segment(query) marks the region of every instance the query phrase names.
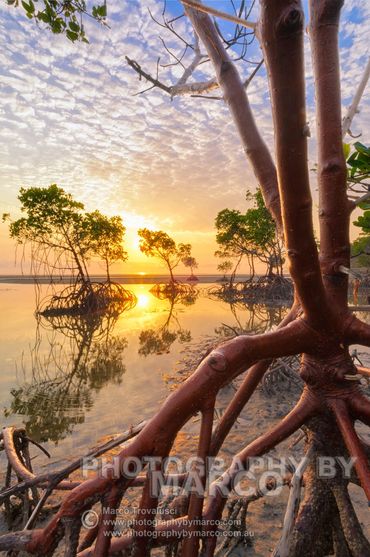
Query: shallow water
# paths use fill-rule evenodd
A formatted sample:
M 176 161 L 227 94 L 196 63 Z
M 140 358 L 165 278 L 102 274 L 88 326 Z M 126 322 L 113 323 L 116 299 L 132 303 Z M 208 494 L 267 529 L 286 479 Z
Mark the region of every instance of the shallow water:
M 35 292 L 32 284 L 0 284 L 0 336 L 2 340 L 0 350 L 0 400 L 3 425 L 26 425 L 29 435 L 42 443 L 52 454 L 52 466 L 59 468 L 68 460 L 84 454 L 105 436 L 127 429 L 130 425 L 152 416 L 169 392 L 166 376 L 184 368 L 183 359 L 196 360 L 201 343 L 216 338 L 219 330 L 262 330 L 281 320 L 286 310 L 259 305 L 249 308 L 240 304 L 232 306 L 220 300 L 211 299 L 208 294 L 211 283 L 197 286 L 197 295 L 172 303 L 169 299 L 159 300 L 150 292 L 151 284 L 132 284 L 128 287 L 137 297 L 137 306 L 120 314 L 117 320 L 90 320 L 76 319 L 52 325 L 45 318 L 38 320 L 35 315 Z M 221 455 L 226 460 L 288 413 L 300 392 L 283 387 L 272 398 L 259 389 L 235 426 Z M 264 557 L 277 542 L 281 534 L 281 525 L 288 494 L 286 490 L 272 498 L 263 498 L 248 509 L 248 528 L 253 534 L 253 547 L 247 549 L 252 557 Z M 176 444 L 177 454 L 189 454 L 194 448 L 199 425 L 197 421 Z M 363 491 L 357 490 L 352 494 L 359 517 L 367 533 L 370 528 Z M 301 457 L 302 445 L 292 446 L 289 438 L 272 455 Z M 47 459 L 32 448 L 33 466 L 36 471 L 47 465 Z M 221 410 L 234 393 L 222 391 L 218 400 Z M 362 428 L 359 433 L 369 442 L 369 433 Z M 3 453 L 0 474 L 6 470 Z M 6 529 L 0 518 L 0 531 Z
M 151 284 L 133 284 L 128 286 L 137 298 L 137 306 L 120 314 L 118 319 L 97 319 L 87 321 L 80 318 L 54 325 L 44 318 L 38 319 L 35 314 L 35 290 L 31 284 L 9 284 L 0 285 L 0 309 L 2 317 L 0 325 L 1 348 L 0 353 L 0 400 L 3 425 L 26 425 L 29 436 L 44 443 L 56 461 L 83 453 L 105 435 L 121 431 L 153 414 L 170 391 L 165 380 L 167 374 L 171 374 L 191 346 L 208 336 L 213 337 L 220 326 L 252 328 L 280 313 L 276 308 L 270 314 L 261 308 L 254 314 L 244 306 L 232 307 L 227 303 L 209 298 L 207 292 L 209 285 L 204 284 L 196 286 L 196 295 L 174 302 L 168 299 L 160 300 L 150 292 Z

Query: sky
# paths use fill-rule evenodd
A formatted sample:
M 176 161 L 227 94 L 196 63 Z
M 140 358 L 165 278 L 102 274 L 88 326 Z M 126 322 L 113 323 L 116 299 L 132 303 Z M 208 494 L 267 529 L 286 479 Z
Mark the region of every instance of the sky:
M 226 207 L 246 211 L 245 190 L 256 188 L 256 182 L 244 154 L 227 108 L 222 101 L 184 97 L 172 98 L 157 88 L 139 95 L 146 85 L 128 65 L 125 56 L 135 59 L 148 73 L 156 74 L 157 61 L 160 56 L 160 79 L 169 86 L 177 82 L 183 70 L 178 66 L 166 66 L 173 60 L 163 47 L 161 37 L 177 56 L 182 50 L 179 42 L 152 21 L 148 9 L 157 17 L 161 16 L 162 2 L 155 0 L 108 0 L 108 29 L 90 21 L 85 22 L 89 44 L 73 43 L 38 26 L 24 16 L 22 10 L 7 6 L 4 0 L 0 1 L 0 209 L 16 218 L 20 215 L 17 194 L 21 186 L 45 186 L 56 183 L 84 203 L 87 210 L 98 209 L 110 215 L 121 215 L 127 229 L 126 238 L 129 260 L 114 267 L 113 272 L 132 273 L 141 272 L 154 273 L 164 271 L 158 262 L 139 253 L 136 230 L 141 227 L 164 230 L 178 241 L 193 243 L 193 254 L 199 262 L 199 273 L 214 273 L 217 266 L 214 220 L 218 212 Z M 342 12 L 340 41 L 343 111 L 349 105 L 369 55 L 370 34 L 369 27 L 370 3 L 366 0 L 347 0 Z M 273 133 L 266 76 L 263 67 L 248 88 L 250 101 L 263 136 L 273 151 Z M 310 166 L 314 167 L 316 146 L 313 80 L 308 37 L 305 45 L 306 59 L 307 107 L 311 134 L 309 142 Z M 14 242 L 9 239 L 6 225 L 0 224 L 0 274 L 15 274 L 21 272 L 20 262 L 15 260 Z M 370 102 L 368 85 L 352 128 L 354 134 L 362 133 L 360 140 L 368 144 L 370 140 Z M 178 32 L 193 41 L 189 22 L 183 17 L 178 23 Z M 194 75 L 195 80 L 213 77 L 212 68 L 206 63 Z M 256 62 L 263 58 L 256 40 L 248 52 L 249 59 Z M 170 14 L 177 15 L 182 12 L 179 0 L 171 0 L 167 3 Z M 223 0 L 211 0 L 207 4 L 230 12 L 230 4 Z M 243 76 L 248 76 L 254 67 L 242 61 L 238 66 Z M 314 202 L 316 198 L 314 171 L 311 175 Z M 230 24 L 219 22 L 226 33 L 230 31 Z M 252 19 L 259 17 L 257 7 L 251 14 Z M 185 65 L 192 59 L 190 54 L 183 59 Z

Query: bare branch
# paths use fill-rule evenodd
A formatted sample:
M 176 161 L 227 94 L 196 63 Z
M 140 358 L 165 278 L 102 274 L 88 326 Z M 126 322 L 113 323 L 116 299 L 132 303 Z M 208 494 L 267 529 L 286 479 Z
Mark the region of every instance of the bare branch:
M 131 59 L 127 56 L 126 55 L 126 60 L 129 65 L 139 74 L 140 78 L 143 77 L 148 81 L 152 83 L 155 86 L 161 89 L 170 94 L 171 94 L 171 89 L 157 79 L 152 77 L 151 75 L 145 72 L 137 62 Z
M 250 76 L 244 81 L 243 85 L 246 90 L 247 88 L 264 62 L 263 58 L 257 65 Z M 195 98 L 204 98 L 210 100 L 224 100 L 224 96 L 214 96 L 198 94 L 192 94 L 191 96 Z M 216 83 L 214 79 L 213 81 Z M 210 90 L 212 89 L 208 89 L 208 91 Z M 218 88 L 218 83 L 217 86 Z
M 262 190 L 266 205 L 271 212 L 280 231 L 282 230 L 282 224 L 279 194 L 277 180 L 276 169 L 269 150 L 262 137 L 256 125 L 245 89 L 235 66 L 228 54 L 218 34 L 212 19 L 208 15 L 187 7 L 186 11 L 211 60 L 216 72 L 217 79 L 221 87 L 239 133 L 244 148 Z
M 249 77 L 245 80 L 243 86 L 244 84 L 245 89 L 247 89 L 249 85 L 259 70 L 262 66 L 264 62 L 264 59 L 262 59 L 256 66 L 255 68 Z
M 247 28 L 254 29 L 256 28 L 256 22 L 251 22 L 246 20 L 221 11 L 211 7 L 201 4 L 197 1 L 193 0 L 182 0 L 182 3 L 196 10 L 200 11 L 204 13 L 210 14 L 232 22 Z
M 349 410 L 344 402 L 340 400 L 333 400 L 331 407 L 335 415 L 336 421 L 346 446 L 350 455 L 354 460 L 354 465 L 364 491 L 369 501 L 370 499 L 370 469 L 368 459 L 363 446 L 353 425 L 353 420 L 349 413 Z
M 184 71 L 174 88 L 184 85 L 191 76 L 198 65 L 204 56 L 201 54 L 199 44 L 199 38 L 195 32 L 195 44 L 194 49 L 195 55 L 190 65 L 186 68 L 184 68 Z
M 367 193 L 360 197 L 354 200 L 352 203 L 351 209 L 353 210 L 362 203 L 370 199 L 370 192 L 367 192 Z
M 370 56 L 366 66 L 361 80 L 359 84 L 355 94 L 352 102 L 348 109 L 346 114 L 343 120 L 342 127 L 342 137 L 344 138 L 347 133 L 348 133 L 353 137 L 350 133 L 350 127 L 353 119 L 355 115 L 358 111 L 358 106 L 370 76 Z
M 180 96 L 184 95 L 191 94 L 201 95 L 202 93 L 206 93 L 219 88 L 219 85 L 215 79 L 210 79 L 210 80 L 202 82 L 185 83 L 181 84 L 177 84 L 171 87 L 170 93 L 172 97 L 176 96 Z
M 312 445 L 305 456 L 305 457 L 297 468 L 291 480 L 291 488 L 283 524 L 283 531 L 279 542 L 273 554 L 273 557 L 288 557 L 289 553 L 291 535 L 293 530 L 301 498 L 301 488 L 303 475 L 310 461 L 313 450 Z

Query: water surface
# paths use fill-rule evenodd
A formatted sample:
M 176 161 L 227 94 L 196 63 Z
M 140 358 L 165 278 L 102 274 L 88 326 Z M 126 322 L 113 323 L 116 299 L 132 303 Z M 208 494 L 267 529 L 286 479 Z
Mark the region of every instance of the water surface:
M 0 352 L 0 400 L 3 425 L 24 425 L 32 438 L 43 442 L 56 461 L 82 454 L 104 436 L 127 429 L 130 425 L 152 416 L 169 392 L 165 378 L 175 371 L 179 361 L 194 344 L 205 338 L 216 336 L 216 331 L 225 326 L 234 329 L 264 327 L 266 323 L 281 317 L 281 310 L 256 307 L 254 311 L 242 306 L 231 306 L 225 302 L 209 298 L 208 293 L 209 284 L 198 285 L 192 295 L 177 299 L 159 299 L 151 293 L 152 284 L 132 284 L 128 287 L 137 297 L 137 306 L 115 317 L 107 318 L 95 317 L 89 320 L 81 318 L 51 322 L 35 315 L 35 290 L 32 284 L 2 283 L 0 287 L 0 309 L 2 317 L 0 328 L 1 347 Z

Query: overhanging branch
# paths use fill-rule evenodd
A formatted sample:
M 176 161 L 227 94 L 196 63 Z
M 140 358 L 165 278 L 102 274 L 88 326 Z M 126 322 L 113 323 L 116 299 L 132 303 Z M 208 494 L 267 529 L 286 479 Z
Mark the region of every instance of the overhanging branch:
M 247 28 L 255 29 L 257 24 L 254 22 L 248 21 L 242 18 L 233 15 L 199 3 L 198 1 L 192 0 L 181 0 L 183 4 L 201 12 L 209 14 L 232 22 Z
M 276 169 L 269 150 L 260 133 L 253 116 L 246 92 L 239 74 L 224 45 L 210 16 L 186 6 L 186 12 L 190 19 L 195 31 L 200 38 L 216 71 L 216 78 L 222 90 L 224 99 L 229 107 L 240 136 L 244 150 L 247 155 L 262 191 L 266 205 L 273 217 L 281 234 L 282 234 L 282 224 L 280 202 L 277 181 Z

